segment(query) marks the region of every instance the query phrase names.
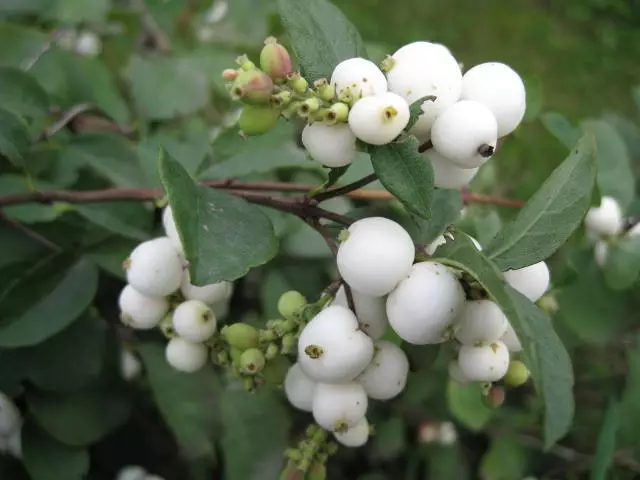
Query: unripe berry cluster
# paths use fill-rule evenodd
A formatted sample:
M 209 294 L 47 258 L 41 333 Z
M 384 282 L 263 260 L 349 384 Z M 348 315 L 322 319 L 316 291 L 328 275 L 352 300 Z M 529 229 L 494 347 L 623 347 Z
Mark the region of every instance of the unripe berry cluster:
M 16 458 L 22 458 L 21 432 L 22 430 L 22 417 L 17 407 L 9 396 L 0 391 L 0 453 L 6 453 Z

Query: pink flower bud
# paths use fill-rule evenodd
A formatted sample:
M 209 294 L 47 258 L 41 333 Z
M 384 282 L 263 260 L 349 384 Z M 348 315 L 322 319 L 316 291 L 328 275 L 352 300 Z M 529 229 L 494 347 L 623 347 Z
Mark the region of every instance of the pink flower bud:
M 285 80 L 288 74 L 294 71 L 293 70 L 291 58 L 286 48 L 277 42 L 276 37 L 268 37 L 260 55 L 260 63 L 261 69 L 269 75 L 273 79 L 281 82 Z
M 227 80 L 232 81 L 236 79 L 238 75 L 237 71 L 233 69 L 225 69 L 222 74 L 223 79 Z

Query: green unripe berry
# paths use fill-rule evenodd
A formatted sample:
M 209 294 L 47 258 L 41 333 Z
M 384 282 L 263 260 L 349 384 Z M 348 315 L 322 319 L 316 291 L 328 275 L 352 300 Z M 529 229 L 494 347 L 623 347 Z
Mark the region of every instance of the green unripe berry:
M 325 113 L 324 118 L 325 123 L 332 124 L 339 123 L 343 123 L 347 122 L 348 118 L 349 110 L 349 106 L 344 103 L 339 102 L 332 105 Z
M 296 336 L 292 334 L 286 334 L 282 339 L 282 353 L 287 354 L 294 352 L 297 348 L 297 344 L 298 340 Z
M 333 100 L 335 96 L 336 92 L 335 87 L 329 84 L 329 82 L 325 79 L 321 79 L 313 83 L 316 88 L 318 93 L 318 94 L 323 101 L 329 102 Z
M 241 362 L 241 356 L 243 352 L 243 350 L 236 347 L 232 347 L 229 349 L 229 353 L 233 366 L 236 368 L 240 368 Z
M 279 480 L 305 480 L 305 472 L 297 468 L 297 462 L 302 458 L 300 453 L 300 459 L 292 459 L 288 462 L 286 467 L 281 473 Z
M 247 55 L 242 55 L 236 58 L 236 63 L 240 66 L 242 70 L 249 71 L 256 69 L 256 65 L 249 59 Z
M 314 97 L 315 98 L 310 98 L 302 102 L 298 110 L 298 115 L 301 117 L 306 118 L 310 117 L 319 110 L 322 104 L 320 100 Z
M 260 70 L 251 70 L 249 71 L 241 71 L 235 79 L 231 88 L 231 93 L 234 99 L 238 99 L 249 104 L 265 104 L 269 102 L 273 93 L 274 85 L 270 77 L 265 73 Z
M 260 135 L 266 133 L 274 128 L 280 115 L 279 111 L 269 106 L 265 106 L 245 105 L 241 113 L 238 123 L 240 130 L 245 134 L 249 136 L 256 135 Z
M 530 373 L 528 369 L 524 363 L 517 360 L 511 361 L 507 372 L 503 380 L 506 385 L 513 387 L 518 387 L 524 384 L 528 381 Z
M 240 359 L 240 369 L 242 373 L 249 375 L 254 375 L 260 372 L 264 369 L 266 361 L 263 352 L 256 348 L 251 348 L 242 352 Z
M 170 313 L 160 322 L 159 326 L 161 331 L 166 338 L 170 339 L 176 337 L 177 335 L 173 326 L 172 313 Z
M 286 319 L 290 319 L 294 318 L 295 314 L 309 302 L 307 300 L 300 292 L 293 290 L 283 293 L 278 301 L 277 307 L 280 314 Z
M 307 80 L 300 76 L 300 73 L 294 72 L 287 76 L 287 81 L 290 87 L 297 93 L 301 95 L 305 94 L 308 88 L 308 84 Z
M 262 70 L 275 80 L 279 82 L 286 80 L 286 77 L 293 72 L 292 61 L 290 56 L 286 48 L 277 42 L 276 37 L 270 37 L 265 40 L 265 45 L 260 54 L 260 65 Z
M 245 323 L 239 322 L 224 327 L 221 332 L 222 337 L 229 345 L 238 349 L 241 351 L 258 346 L 259 339 L 259 331 L 254 327 Z
M 273 343 L 272 343 L 267 346 L 267 348 L 265 352 L 265 357 L 267 360 L 271 360 L 276 358 L 279 354 L 280 350 L 277 344 Z
M 277 339 L 277 335 L 273 329 L 269 329 L 267 330 L 261 330 L 259 333 L 259 341 L 262 343 L 275 341 Z
M 281 386 L 284 381 L 289 368 L 290 368 L 291 364 L 290 360 L 284 356 L 278 356 L 270 360 L 269 359 L 261 373 L 265 383 L 275 386 Z

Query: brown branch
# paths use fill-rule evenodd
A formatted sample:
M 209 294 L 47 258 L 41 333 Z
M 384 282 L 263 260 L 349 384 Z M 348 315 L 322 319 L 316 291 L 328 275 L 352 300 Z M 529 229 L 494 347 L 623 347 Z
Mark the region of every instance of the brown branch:
M 80 115 L 93 109 L 93 107 L 89 104 L 78 104 L 68 110 L 63 112 L 58 120 L 44 130 L 40 136 L 39 140 L 46 140 L 52 137 L 57 133 L 64 128 L 76 118 Z
M 377 180 L 377 175 L 373 173 L 361 179 L 349 184 L 342 187 L 337 188 L 333 188 L 318 194 L 313 197 L 317 202 L 321 202 L 329 199 L 348 194 L 357 190 Z

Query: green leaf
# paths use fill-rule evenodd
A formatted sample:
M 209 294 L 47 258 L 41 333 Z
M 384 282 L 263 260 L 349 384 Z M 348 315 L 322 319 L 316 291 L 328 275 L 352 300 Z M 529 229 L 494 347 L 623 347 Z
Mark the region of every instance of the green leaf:
M 38 56 L 47 41 L 47 35 L 40 31 L 11 23 L 0 23 L 0 65 L 7 66 L 20 67 L 25 60 L 30 60 Z
M 79 260 L 52 283 L 50 278 L 35 278 L 48 289 L 41 295 L 37 295 L 38 286 L 31 283 L 24 282 L 17 286 L 24 291 L 24 296 L 31 292 L 31 306 L 25 311 L 18 315 L 4 319 L 0 325 L 0 347 L 13 348 L 38 344 L 50 337 L 63 330 L 81 315 L 91 303 L 97 290 L 98 276 L 98 271 L 92 264 L 85 260 Z M 10 294 L 17 295 L 15 287 Z M 2 300 L 7 298 L 4 294 Z
M 176 160 L 166 154 L 161 157 L 160 165 L 161 175 L 184 247 L 190 270 L 192 282 L 198 285 L 210 284 L 224 280 L 230 281 L 242 277 L 252 268 L 262 265 L 274 257 L 277 252 L 277 242 L 272 225 L 267 216 L 257 207 L 249 204 L 245 200 L 196 183 Z
M 477 239 L 481 245 L 488 245 L 494 237 L 499 233 L 502 227 L 502 222 L 500 217 L 496 211 L 492 211 L 484 216 L 475 215 L 471 218 Z
M 16 68 L 6 67 L 0 67 L 0 105 L 5 109 L 12 111 L 17 114 L 34 117 L 49 114 L 49 101 L 48 96 L 36 79 L 31 75 Z
M 523 478 L 526 472 L 527 466 L 527 453 L 523 446 L 514 438 L 508 433 L 495 436 L 492 441 L 489 449 L 482 458 L 480 468 L 480 472 L 482 480 L 510 480 Z
M 596 141 L 597 163 L 598 169 L 597 176 L 598 186 L 601 194 L 605 196 L 611 196 L 617 199 L 624 212 L 635 197 L 635 183 L 634 176 L 631 166 L 631 160 L 624 139 L 612 125 L 603 120 L 587 120 L 581 123 L 583 131 L 592 133 Z
M 63 23 L 79 23 L 83 21 L 90 22 L 102 22 L 110 7 L 110 0 L 52 0 L 45 10 L 44 15 L 49 18 L 53 18 Z
M 619 440 L 622 446 L 631 445 L 636 446 L 639 442 L 637 433 L 640 426 L 640 336 L 636 335 L 631 339 L 632 343 L 627 349 L 625 353 L 627 369 L 627 373 L 625 381 L 625 386 L 620 403 L 620 418 L 625 420 L 619 425 Z
M 608 285 L 615 290 L 621 290 L 629 288 L 637 281 L 640 276 L 640 235 L 625 235 L 609 247 L 605 266 L 604 267 L 604 274 Z
M 27 394 L 30 410 L 39 424 L 55 439 L 67 445 L 77 447 L 93 444 L 120 426 L 128 419 L 131 409 L 131 404 L 125 395 L 109 386 L 100 387 L 64 395 L 32 391 Z
M 598 437 L 595 455 L 590 477 L 591 480 L 606 480 L 609 476 L 611 466 L 616 447 L 616 439 L 621 420 L 620 411 L 620 403 L 615 399 L 611 399 L 605 413 L 602 425 Z
M 540 116 L 543 106 L 543 87 L 542 82 L 539 76 L 524 77 L 526 96 L 526 110 L 524 118 L 524 121 L 532 121 L 536 119 Z
M 31 140 L 28 128 L 23 119 L 11 111 L 0 108 L 0 155 L 7 157 L 10 161 L 16 165 L 22 165 L 24 155 L 30 146 Z
M 487 247 L 485 253 L 490 258 L 503 270 L 521 268 L 546 259 L 565 243 L 569 237 L 581 223 L 590 205 L 592 192 L 596 174 L 595 147 L 592 135 L 585 135 L 580 141 L 569 156 L 553 173 L 520 211 L 514 221 L 507 225 Z
M 88 221 L 104 228 L 109 231 L 125 237 L 143 241 L 149 239 L 151 228 L 153 224 L 153 212 L 143 204 L 130 202 L 109 202 L 107 203 L 100 203 L 77 205 L 74 209 Z
M 23 428 L 22 437 L 22 443 L 24 463 L 32 480 L 83 480 L 89 469 L 90 459 L 86 449 L 70 447 L 59 442 L 49 436 L 32 421 L 27 421 Z
M 126 274 L 122 266 L 123 259 L 127 257 L 139 243 L 128 238 L 120 237 L 114 237 L 108 239 L 104 242 L 92 247 L 85 252 L 85 256 L 97 265 L 102 269 L 115 277 L 126 281 Z
M 565 434 L 571 425 L 574 411 L 573 386 L 573 375 L 570 357 L 554 330 L 550 319 L 528 299 L 508 285 L 495 265 L 476 249 L 469 237 L 459 231 L 453 240 L 440 247 L 437 252 L 440 257 L 436 261 L 464 270 L 484 287 L 493 301 L 497 303 L 515 330 L 524 348 L 524 360 L 530 370 L 537 390 L 542 396 L 545 406 L 544 432 L 545 446 L 549 447 Z
M 474 431 L 480 430 L 491 418 L 493 411 L 483 403 L 481 386 L 477 383 L 462 384 L 450 379 L 447 384 L 446 394 L 448 406 L 451 413 L 463 424 L 468 428 Z
M 125 75 L 131 86 L 131 92 L 138 111 L 144 118 L 156 120 L 165 120 L 193 113 L 206 105 L 209 101 L 209 91 L 207 79 L 200 71 L 194 68 L 186 62 L 182 62 L 177 58 L 165 58 L 159 57 L 146 59 L 139 56 L 133 56 L 126 70 Z
M 389 418 L 384 421 L 375 424 L 375 434 L 371 439 L 372 457 L 383 461 L 390 461 L 400 456 L 407 449 L 406 434 L 406 425 L 403 419 L 399 417 Z
M 347 171 L 351 165 L 350 164 L 344 166 L 330 169 L 328 175 L 328 179 L 324 182 L 322 186 L 322 190 L 326 190 L 336 184 L 340 179 Z
M 575 127 L 562 115 L 556 112 L 549 112 L 540 115 L 540 118 L 544 127 L 552 134 L 564 145 L 568 148 L 573 148 L 580 138 L 580 133 L 579 129 Z
M 435 189 L 433 196 L 433 200 L 431 208 L 432 212 L 431 218 L 425 220 L 417 216 L 412 216 L 412 221 L 413 225 L 408 225 L 408 230 L 417 243 L 429 244 L 445 231 L 446 228 L 457 220 L 463 207 L 462 197 L 459 191 L 450 189 Z
M 430 101 L 434 102 L 437 98 L 436 96 L 432 95 L 427 95 L 429 96 L 424 96 L 414 101 L 410 106 L 410 117 L 407 126 L 405 127 L 405 131 L 409 131 L 415 124 L 423 113 L 422 106 L 426 101 Z
M 311 82 L 323 78 L 329 79 L 336 65 L 343 60 L 355 57 L 367 58 L 365 47 L 357 29 L 350 23 L 339 9 L 327 0 L 278 0 L 278 10 L 283 24 L 293 46 L 293 50 L 298 59 L 303 75 Z
M 425 161 L 424 157 L 418 153 L 418 140 L 414 137 L 408 137 L 401 141 L 370 149 L 371 160 L 374 170 L 383 186 L 391 193 L 411 212 L 427 220 L 431 216 L 434 187 L 433 171 L 429 162 Z
M 216 407 L 218 402 L 219 390 L 216 378 L 211 369 L 207 368 L 191 374 L 181 373 L 172 368 L 166 361 L 163 347 L 159 344 L 147 343 L 141 343 L 138 349 L 147 373 L 148 380 L 157 406 L 170 429 L 186 455 L 192 458 L 214 455 L 213 435 L 217 417 Z
M 7 252 L 11 252 L 11 255 L 0 255 L 0 269 L 38 256 L 42 257 L 44 246 L 21 231 L 7 223 L 6 220 L 0 220 L 0 251 Z

